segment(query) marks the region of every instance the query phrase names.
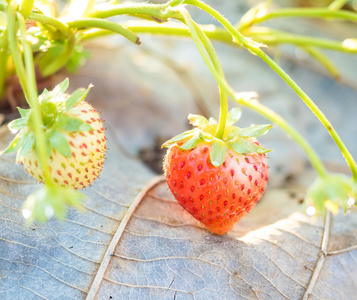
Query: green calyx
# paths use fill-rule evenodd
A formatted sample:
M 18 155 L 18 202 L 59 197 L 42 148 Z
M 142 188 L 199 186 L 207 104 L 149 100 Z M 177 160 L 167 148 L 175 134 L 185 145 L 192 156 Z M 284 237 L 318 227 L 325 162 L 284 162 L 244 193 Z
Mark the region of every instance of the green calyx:
M 345 213 L 349 211 L 350 206 L 357 205 L 355 200 L 357 197 L 357 183 L 350 178 L 346 175 L 340 174 L 330 174 L 325 177 L 318 177 L 314 182 L 309 188 L 306 195 L 306 204 L 309 206 L 314 207 L 314 212 L 321 213 L 328 209 L 334 214 L 338 214 L 339 207 L 343 208 Z
M 204 116 L 190 114 L 188 118 L 190 122 L 195 128 L 191 130 L 182 133 L 174 137 L 163 144 L 162 147 L 170 147 L 175 145 L 184 150 L 194 149 L 200 143 L 205 142 L 212 145 L 210 155 L 211 162 L 216 168 L 224 162 L 228 149 L 230 149 L 239 154 L 246 155 L 256 153 L 260 154 L 272 151 L 257 144 L 255 138 L 268 132 L 273 125 L 253 125 L 247 128 L 240 128 L 233 125 L 241 118 L 241 110 L 238 108 L 233 108 L 228 114 L 224 133 L 222 139 L 218 139 L 215 135 L 218 126 L 216 121 L 211 117 L 208 121 Z
M 91 87 L 90 85 L 86 90 L 78 89 L 70 95 L 65 93 L 69 84 L 68 78 L 59 84 L 51 91 L 45 89 L 39 98 L 40 102 L 41 114 L 44 126 L 44 129 L 48 146 L 48 157 L 54 149 L 66 157 L 71 157 L 71 152 L 70 145 L 63 133 L 91 131 L 92 127 L 84 121 L 68 114 L 69 110 L 84 99 L 87 95 Z M 19 157 L 23 156 L 34 148 L 36 152 L 36 141 L 33 126 L 32 113 L 32 109 L 26 109 L 18 108 L 21 117 L 9 123 L 8 128 L 13 132 L 18 132 L 18 133 L 8 147 L 2 153 L 18 152 Z
M 31 224 L 36 220 L 40 222 L 44 222 L 54 216 L 62 220 L 65 218 L 66 212 L 66 205 L 74 207 L 82 211 L 84 210 L 82 203 L 85 199 L 85 195 L 75 190 L 69 188 L 56 186 L 57 187 L 51 186 L 53 185 L 47 186 L 45 185 L 39 190 L 30 195 L 26 200 L 24 204 L 22 209 L 22 213 L 27 222 Z

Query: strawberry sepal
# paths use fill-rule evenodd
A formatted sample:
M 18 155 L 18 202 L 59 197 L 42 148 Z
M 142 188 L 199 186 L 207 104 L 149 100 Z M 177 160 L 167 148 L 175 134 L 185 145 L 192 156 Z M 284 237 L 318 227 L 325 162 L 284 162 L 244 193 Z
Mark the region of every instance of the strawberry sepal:
M 309 188 L 306 195 L 305 201 L 306 205 L 314 207 L 317 213 L 323 213 L 328 209 L 332 214 L 337 214 L 341 206 L 346 214 L 347 213 L 351 205 L 349 201 L 357 198 L 357 183 L 350 178 L 346 175 L 340 174 L 329 174 L 326 178 L 318 177 L 314 182 Z M 357 202 L 353 201 L 352 205 Z
M 23 206 L 22 211 L 24 218 L 30 223 L 37 219 L 40 222 L 44 222 L 54 216 L 60 219 L 64 219 L 66 214 L 66 205 L 74 207 L 81 210 L 84 210 L 82 203 L 84 198 L 85 198 L 84 194 L 72 189 L 64 187 L 48 185 L 45 185 L 39 190 L 28 196 Z
M 265 134 L 271 129 L 272 125 L 253 125 L 247 128 L 240 128 L 232 125 L 241 118 L 241 110 L 238 108 L 233 108 L 228 115 L 225 130 L 222 139 L 218 139 L 215 135 L 218 126 L 216 121 L 212 118 L 208 119 L 200 115 L 190 114 L 188 118 L 190 122 L 195 128 L 180 134 L 169 140 L 162 145 L 162 147 L 169 147 L 176 146 L 183 150 L 190 150 L 196 147 L 201 143 L 205 142 L 212 145 L 210 157 L 211 163 L 216 167 L 220 166 L 224 161 L 229 148 L 238 154 L 248 155 L 256 153 L 261 154 L 266 153 L 272 150 L 263 148 L 260 144 L 256 142 L 255 138 Z

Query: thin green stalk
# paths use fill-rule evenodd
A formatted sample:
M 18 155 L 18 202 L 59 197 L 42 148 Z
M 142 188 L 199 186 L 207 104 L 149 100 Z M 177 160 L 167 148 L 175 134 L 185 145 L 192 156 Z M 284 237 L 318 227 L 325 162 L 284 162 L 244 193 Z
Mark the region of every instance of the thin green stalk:
M 24 49 L 24 57 L 26 68 L 28 87 L 28 101 L 32 109 L 32 113 L 31 120 L 32 121 L 36 138 L 36 148 L 38 152 L 40 164 L 44 174 L 45 180 L 46 185 L 53 183 L 50 174 L 48 166 L 47 155 L 47 146 L 43 129 L 43 125 L 40 105 L 37 92 L 37 88 L 35 72 L 33 58 L 33 54 L 30 45 L 26 39 L 26 33 L 25 22 L 21 14 L 17 13 L 17 17 L 19 25 L 21 37 L 21 42 Z
M 276 30 L 272 30 L 264 27 L 255 27 L 246 31 L 245 33 L 247 37 L 251 37 L 257 41 L 268 45 L 285 44 L 292 44 L 298 46 L 304 46 L 317 47 L 330 50 L 351 53 L 357 53 L 357 49 L 348 48 L 343 46 L 341 42 L 327 39 L 317 38 L 312 38 L 307 36 L 291 34 Z M 188 29 L 180 24 L 172 22 L 169 22 L 161 24 L 139 20 L 140 21 L 132 21 L 120 24 L 124 27 L 136 33 L 143 33 L 169 35 L 186 37 L 190 37 L 190 33 Z M 237 43 L 234 43 L 231 34 L 224 29 L 216 27 L 212 25 L 199 25 L 209 39 L 218 41 L 237 46 Z M 87 40 L 110 34 L 112 34 L 112 32 L 104 30 L 97 30 L 93 29 L 82 33 L 82 40 Z
M 305 46 L 316 47 L 325 49 L 329 50 L 338 51 L 357 54 L 357 48 L 353 49 L 353 48 L 344 47 L 342 41 L 335 41 L 327 39 L 311 37 L 300 35 L 292 34 L 277 30 L 270 29 L 265 27 L 253 27 L 245 31 L 245 35 L 252 38 L 256 41 L 262 43 L 271 45 L 274 44 L 292 44 L 298 46 Z
M 280 116 L 268 108 L 260 104 L 256 101 L 248 101 L 241 97 L 237 97 L 237 95 L 234 91 L 228 84 L 225 79 L 223 73 L 221 73 L 222 68 L 218 59 L 216 56 L 215 52 L 211 52 L 210 56 L 206 53 L 210 51 L 210 47 L 204 48 L 202 43 L 206 43 L 207 36 L 203 39 L 204 33 L 198 33 L 199 27 L 194 28 L 190 22 L 187 12 L 183 11 L 182 13 L 188 26 L 191 26 L 191 32 L 194 41 L 203 59 L 213 75 L 219 83 L 222 90 L 224 90 L 239 104 L 247 107 L 259 113 L 280 127 L 298 143 L 306 153 L 313 166 L 321 177 L 328 176 L 325 168 L 319 157 L 311 146 L 302 135 L 295 130 L 291 125 Z M 214 57 L 214 64 L 210 59 L 210 57 Z
M 115 33 L 117 33 L 123 36 L 132 42 L 139 45 L 141 44 L 139 37 L 132 31 L 116 23 L 111 22 L 106 20 L 91 18 L 80 18 L 82 19 L 75 20 L 67 23 L 67 25 L 71 28 L 88 28 L 86 27 L 95 28 L 99 28 L 111 31 Z
M 167 4 L 172 7 L 180 5 L 185 1 L 183 0 L 172 0 Z
M 24 18 L 27 19 L 27 18 L 30 14 L 33 8 L 34 4 L 34 0 L 23 0 L 21 4 L 20 11 Z
M 0 86 L 0 99 L 1 99 L 5 91 L 5 84 L 7 72 L 8 51 L 8 46 L 9 48 L 8 41 L 8 36 L 7 29 L 5 29 L 0 37 Z
M 7 17 L 8 27 L 7 31 L 8 35 L 9 46 L 13 61 L 16 71 L 18 77 L 25 96 L 26 100 L 28 100 L 29 91 L 25 67 L 24 67 L 20 51 L 19 52 L 16 36 L 17 31 L 16 27 L 15 10 L 12 5 L 7 5 Z
M 303 136 L 296 130 L 284 119 L 279 115 L 267 107 L 261 104 L 254 100 L 250 101 L 243 98 L 239 98 L 235 97 L 234 100 L 240 105 L 247 107 L 263 116 L 267 119 L 276 124 L 283 130 L 292 138 L 297 142 L 307 155 L 312 165 L 318 173 L 320 177 L 327 177 L 327 171 L 319 157 L 312 147 Z
M 93 11 L 88 17 L 97 18 L 108 18 L 114 16 L 121 15 L 148 16 L 155 20 L 161 21 L 166 20 L 169 18 L 175 18 L 181 16 L 167 4 L 153 4 L 141 3 L 137 4 L 129 3 L 131 4 L 126 4 L 112 5 L 105 9 Z
M 287 73 L 253 42 L 245 37 L 225 18 L 218 12 L 212 8 L 198 0 L 186 0 L 184 3 L 193 5 L 202 9 L 218 20 L 231 34 L 233 38 L 234 38 L 246 48 L 259 57 L 271 67 L 300 97 L 310 109 L 314 113 L 330 134 L 339 148 L 352 172 L 354 180 L 357 180 L 357 166 L 352 156 L 331 124 L 325 116 L 316 105 L 309 97 L 292 79 Z
M 340 79 L 340 74 L 338 70 L 335 65 L 331 62 L 331 60 L 320 51 L 319 52 L 316 48 L 308 47 L 303 47 L 303 48 L 307 53 L 321 64 L 333 78 L 338 79 L 336 80 Z
M 29 19 L 43 24 L 50 25 L 58 30 L 63 34 L 69 39 L 74 39 L 74 34 L 73 32 L 66 23 L 64 23 L 57 19 L 42 14 L 36 13 L 32 13 L 29 15 Z
M 220 76 L 223 76 L 224 73 L 214 48 L 211 42 L 197 24 L 193 21 L 191 17 L 186 10 L 182 10 L 183 15 L 185 23 L 189 28 L 191 33 L 195 32 L 200 40 L 195 41 L 198 43 L 202 43 L 206 50 L 214 67 L 217 71 Z M 222 139 L 224 134 L 228 112 L 228 99 L 226 91 L 219 86 L 220 92 L 220 111 L 219 120 L 217 128 L 215 135 L 218 139 Z M 197 38 L 193 36 L 193 39 Z
M 334 10 L 327 8 L 285 8 L 271 11 L 264 14 L 260 14 L 254 21 L 253 24 L 258 24 L 274 18 L 293 17 L 295 18 L 298 17 L 326 19 L 326 20 L 337 19 L 349 21 L 353 22 L 357 22 L 357 13 L 348 11 Z M 241 24 L 238 29 L 240 32 L 252 24 Z M 190 4 L 193 2 L 197 2 L 196 0 L 190 1 L 192 0 L 186 0 L 185 3 Z
M 190 37 L 190 33 L 189 29 L 185 26 L 185 27 L 178 23 L 170 22 L 160 24 L 152 22 L 139 20 L 140 21 L 136 21 L 132 20 L 127 23 L 122 23 L 122 26 L 136 33 L 143 33 L 169 35 L 175 36 Z M 227 43 L 234 45 L 232 41 L 232 37 L 226 30 L 209 25 L 208 26 L 200 25 L 200 26 L 204 31 L 207 36 L 211 39 Z M 82 40 L 87 40 L 95 38 L 101 36 L 113 33 L 108 31 L 102 30 L 88 30 L 82 34 Z

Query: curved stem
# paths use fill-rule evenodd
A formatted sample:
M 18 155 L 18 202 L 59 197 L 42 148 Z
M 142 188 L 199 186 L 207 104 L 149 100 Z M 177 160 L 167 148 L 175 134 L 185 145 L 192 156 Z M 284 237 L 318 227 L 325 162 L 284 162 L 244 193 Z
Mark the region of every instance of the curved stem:
M 269 45 L 286 44 L 290 44 L 298 46 L 302 46 L 317 47 L 330 50 L 351 53 L 357 53 L 357 49 L 355 49 L 344 47 L 343 42 L 320 38 L 314 38 L 306 36 L 292 34 L 281 31 L 260 27 L 255 27 L 246 31 L 245 33 L 247 37 L 251 37 L 257 41 Z M 190 37 L 190 33 L 188 29 L 180 24 L 172 22 L 169 22 L 161 24 L 140 20 L 136 21 L 132 20 L 126 23 L 121 23 L 122 26 L 136 33 L 143 33 L 169 35 L 186 37 Z M 199 25 L 209 39 L 226 43 L 231 45 L 238 46 L 238 44 L 233 41 L 231 34 L 222 28 L 219 28 L 213 25 Z M 88 30 L 82 34 L 82 40 L 87 40 L 101 36 L 111 34 L 112 32 L 104 30 Z
M 233 38 L 253 53 L 258 56 L 272 68 L 300 97 L 310 109 L 314 113 L 330 134 L 339 148 L 351 170 L 354 180 L 357 180 L 357 166 L 352 156 L 331 124 L 325 116 L 311 99 L 280 66 L 273 61 L 265 52 L 260 49 L 258 45 L 245 37 L 225 18 L 218 12 L 212 8 L 198 0 L 186 0 L 185 3 L 197 6 L 211 15 L 219 21 L 231 34 Z
M 181 16 L 176 11 L 171 9 L 171 7 L 167 4 L 151 4 L 143 3 L 135 4 L 129 3 L 131 4 L 124 4 L 112 5 L 105 9 L 95 11 L 89 15 L 89 17 L 96 18 L 107 18 L 118 15 L 127 15 L 142 16 L 140 15 L 148 16 L 154 20 L 161 21 L 167 20 L 169 18 L 178 18 Z
M 36 13 L 32 13 L 29 15 L 29 19 L 43 24 L 50 25 L 58 30 L 62 33 L 69 39 L 75 38 L 74 37 L 74 35 L 72 31 L 67 24 L 62 22 L 55 18 L 50 17 L 42 14 Z
M 245 35 L 252 38 L 256 41 L 266 44 L 292 44 L 298 46 L 308 46 L 317 47 L 329 50 L 338 51 L 357 54 L 357 48 L 349 47 L 344 46 L 344 42 L 320 38 L 311 37 L 300 35 L 292 34 L 277 30 L 270 29 L 265 27 L 260 27 L 256 27 L 250 28 L 245 31 Z
M 176 6 L 180 5 L 185 1 L 183 0 L 171 0 L 168 4 L 168 5 L 173 7 Z
M 33 8 L 35 0 L 23 0 L 21 4 L 20 11 L 24 18 L 27 19 L 27 18 L 30 14 Z
M 7 28 L 9 46 L 15 68 L 24 94 L 27 101 L 29 96 L 29 91 L 27 77 L 25 68 L 22 61 L 21 54 L 18 47 L 16 36 L 17 31 L 16 27 L 15 10 L 13 6 L 10 3 L 7 7 L 7 14 L 8 30 Z
M 26 66 L 26 70 L 23 63 L 16 39 L 16 10 L 10 3 L 7 8 L 8 29 L 9 43 L 11 52 L 18 77 L 27 100 L 33 111 L 33 115 L 32 120 L 36 137 L 36 141 L 38 145 L 38 150 L 40 154 L 39 158 L 41 163 L 46 180 L 46 183 L 51 181 L 48 168 L 46 153 L 47 146 L 44 138 L 42 119 L 37 94 L 36 78 L 35 77 L 33 61 L 33 55 L 30 46 L 26 40 L 26 31 L 23 18 L 21 14 L 17 14 L 18 22 L 20 26 L 21 39 L 24 50 L 24 55 Z
M 333 10 L 326 8 L 286 8 L 284 9 L 280 9 L 260 14 L 258 18 L 257 16 L 252 23 L 248 24 L 241 24 L 238 28 L 239 32 L 246 28 L 254 24 L 262 23 L 263 22 L 274 18 L 291 17 L 299 17 L 327 19 L 339 19 L 348 21 L 357 22 L 357 14 L 349 11 Z M 185 1 L 185 3 L 189 4 L 190 0 L 189 1 Z
M 213 46 L 210 41 L 204 33 L 199 27 L 192 19 L 191 17 L 185 9 L 181 9 L 184 18 L 185 24 L 189 27 L 192 37 L 195 42 L 196 46 L 200 44 L 204 46 L 209 56 L 214 68 L 215 68 L 220 76 L 223 76 L 223 70 L 217 55 Z M 228 100 L 226 91 L 219 86 L 220 92 L 220 111 L 219 120 L 216 133 L 215 135 L 218 139 L 222 139 L 224 134 L 228 112 Z M 199 48 L 200 53 L 202 54 Z
M 35 72 L 33 58 L 33 54 L 30 45 L 26 39 L 26 32 L 25 23 L 21 14 L 17 14 L 17 17 L 20 29 L 21 38 L 21 42 L 24 49 L 24 56 L 27 74 L 28 90 L 28 101 L 32 109 L 32 113 L 31 120 L 33 124 L 34 130 L 36 137 L 36 149 L 38 152 L 40 164 L 45 178 L 45 184 L 48 185 L 52 183 L 52 181 L 49 170 L 48 166 L 47 155 L 47 146 L 43 129 L 43 125 L 40 105 L 37 92 L 37 88 Z
M 123 36 L 132 42 L 139 45 L 141 44 L 139 37 L 132 31 L 118 24 L 105 20 L 93 18 L 80 18 L 82 19 L 75 20 L 67 23 L 67 25 L 71 28 L 84 28 L 88 27 L 95 28 L 99 28 L 111 31 L 119 34 Z
M 297 142 L 307 155 L 312 165 L 318 173 L 321 178 L 327 176 L 327 172 L 322 162 L 317 154 L 312 147 L 302 135 L 296 130 L 284 119 L 279 115 L 267 107 L 254 100 L 252 101 L 237 97 L 233 99 L 239 104 L 247 107 L 257 112 L 264 117 L 272 122 L 276 124 L 282 129 L 291 137 Z
M 325 54 L 315 48 L 311 47 L 306 47 L 306 46 L 302 48 L 306 51 L 306 52 L 323 66 L 330 75 L 332 77 L 338 80 L 340 79 L 340 74 L 337 68 Z
M 210 47 L 204 48 L 202 44 L 203 39 L 208 39 L 203 32 L 199 34 L 200 28 L 199 27 L 195 28 L 192 27 L 191 34 L 193 35 L 193 39 L 204 61 L 214 77 L 219 84 L 221 89 L 226 91 L 232 99 L 239 104 L 247 107 L 257 112 L 276 124 L 296 141 L 306 153 L 312 165 L 321 177 L 327 176 L 326 170 L 321 160 L 314 150 L 304 137 L 291 126 L 280 116 L 268 108 L 260 104 L 256 101 L 249 101 L 242 97 L 238 97 L 234 90 L 229 85 L 226 81 L 222 72 L 221 74 L 222 68 L 214 50 L 213 53 Z M 184 14 L 189 14 L 183 10 L 183 15 L 187 21 L 188 17 Z M 210 61 L 210 57 L 214 57 L 214 60 Z M 205 52 L 209 52 L 209 55 Z

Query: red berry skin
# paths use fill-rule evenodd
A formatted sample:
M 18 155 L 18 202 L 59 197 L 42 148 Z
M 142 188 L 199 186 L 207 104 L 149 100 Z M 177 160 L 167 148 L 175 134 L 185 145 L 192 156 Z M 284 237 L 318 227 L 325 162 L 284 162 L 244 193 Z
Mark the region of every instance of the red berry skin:
M 237 221 L 249 212 L 261 197 L 268 182 L 268 171 L 267 158 L 265 154 L 256 154 L 244 155 L 238 154 L 229 149 L 225 158 L 225 162 L 218 167 L 213 166 L 210 161 L 210 156 L 211 144 L 203 142 L 193 149 L 187 150 L 183 150 L 176 146 L 172 146 L 168 151 L 164 161 L 164 169 L 167 183 L 171 191 L 181 206 L 195 218 L 204 224 L 210 232 L 220 235 L 224 234 L 231 230 Z

